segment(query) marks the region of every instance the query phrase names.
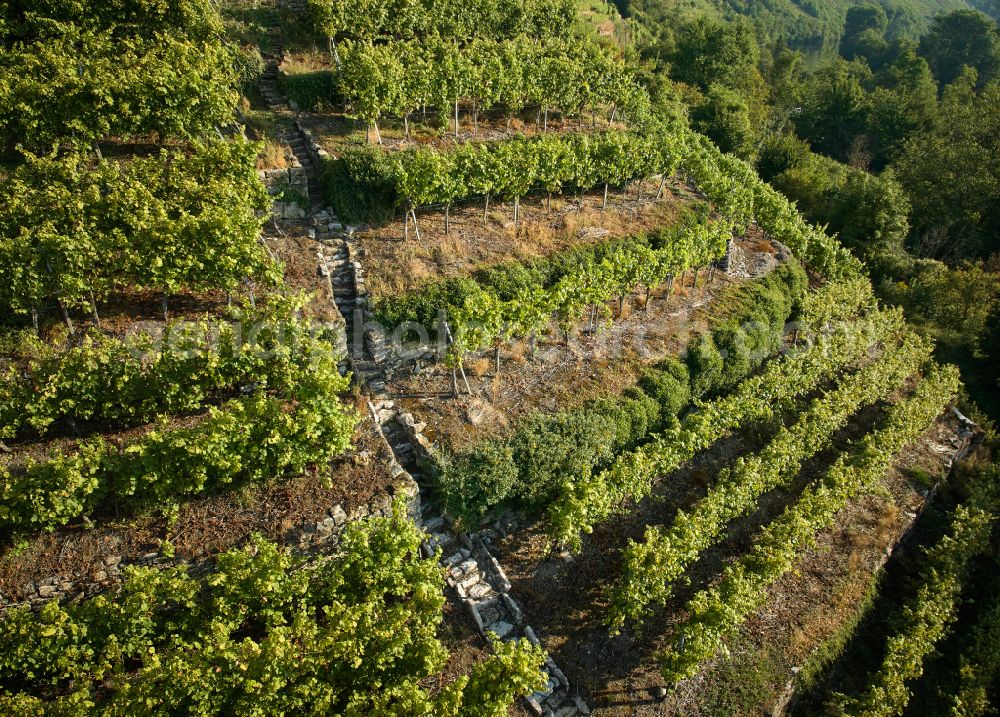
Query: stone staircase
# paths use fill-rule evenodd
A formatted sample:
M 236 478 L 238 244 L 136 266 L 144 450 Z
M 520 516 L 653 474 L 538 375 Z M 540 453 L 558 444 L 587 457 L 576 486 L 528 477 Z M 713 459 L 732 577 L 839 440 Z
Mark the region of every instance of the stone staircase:
M 426 500 L 426 481 L 421 481 L 423 464 L 433 449 L 422 433 L 425 425 L 416 421 L 411 414 L 399 410 L 387 392 L 386 373 L 393 371 L 395 355 L 383 336 L 365 329 L 365 322 L 371 319 L 360 249 L 354 242 L 354 227 L 345 226 L 323 203 L 315 164 L 321 152 L 307 130 L 296 120 L 294 132 L 289 132 L 286 140 L 309 177 L 309 194 L 312 205 L 310 236 L 320 244 L 317 256 L 320 274 L 328 278 L 334 301 L 346 323 L 343 371 L 352 371 L 355 382 L 369 393 L 369 409 L 393 455 L 394 471 L 407 474 L 421 487 L 422 527 L 429 535 L 421 549 L 427 558 L 437 556 L 445 570 L 447 583 L 467 609 L 480 634 L 488 641 L 526 639 L 539 646 L 538 636 L 525 621 L 521 609 L 510 594 L 511 584 L 482 539 L 458 531 Z M 525 698 L 526 705 L 537 717 L 574 717 L 591 713 L 584 701 L 571 691 L 567 678 L 549 657 L 543 669 L 547 681 L 544 689 Z M 278 85 L 278 60 L 270 60 L 260 87 L 271 110 L 282 113 L 290 112 Z
M 521 608 L 510 594 L 511 584 L 495 557 L 490 553 L 481 539 L 461 532 L 456 533 L 442 516 L 434 515 L 434 508 L 427 506 L 423 526 L 430 536 L 421 548 L 428 558 L 438 554 L 440 563 L 446 571 L 446 581 L 463 603 L 481 635 L 489 641 L 526 639 L 536 646 L 541 644 L 533 629 L 526 622 Z M 528 708 L 538 717 L 573 717 L 590 714 L 590 709 L 579 695 L 573 693 L 566 676 L 548 656 L 543 669 L 546 680 L 545 688 L 524 698 Z

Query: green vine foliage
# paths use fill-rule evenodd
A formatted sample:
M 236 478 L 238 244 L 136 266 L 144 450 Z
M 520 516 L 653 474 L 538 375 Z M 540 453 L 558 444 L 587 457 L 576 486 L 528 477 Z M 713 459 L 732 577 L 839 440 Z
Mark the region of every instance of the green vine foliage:
M 864 694 L 846 702 L 844 714 L 886 717 L 903 714 L 911 695 L 908 682 L 922 676 L 924 662 L 955 621 L 961 593 L 973 559 L 989 547 L 991 531 L 997 520 L 995 500 L 986 499 L 984 490 L 957 507 L 952 517 L 950 531 L 926 552 L 921 570 L 919 588 L 893 620 L 894 631 L 887 641 L 883 660 Z
M 11 148 L 18 144 L 31 151 L 46 151 L 63 139 L 87 144 L 104 137 L 126 137 L 155 134 L 161 139 L 194 139 L 219 125 L 230 124 L 238 98 L 237 50 L 223 41 L 221 20 L 210 2 L 199 1 L 160 3 L 147 1 L 116 3 L 112 12 L 106 2 L 41 3 L 25 13 L 11 6 L 9 18 L 0 27 L 0 63 L 7 69 L 0 78 L 0 145 Z
M 515 138 L 504 142 L 462 144 L 453 149 L 418 148 L 389 154 L 368 148 L 350 151 L 333 163 L 338 169 L 326 168 L 327 191 L 334 202 L 341 195 L 347 201 L 337 209 L 341 214 L 376 205 L 373 197 L 403 207 L 451 203 L 491 194 L 514 200 L 532 191 L 556 187 L 583 190 L 605 183 L 618 186 L 633 179 L 655 175 L 685 174 L 708 199 L 717 218 L 740 234 L 754 222 L 767 234 L 787 246 L 810 269 L 831 280 L 857 278 L 863 273 L 861 264 L 850 252 L 819 228 L 807 224 L 793 204 L 758 176 L 751 166 L 718 150 L 710 141 L 678 123 L 653 122 L 636 132 L 571 133 Z M 572 162 L 557 159 L 569 155 Z
M 865 358 L 873 342 L 890 338 L 901 330 L 903 319 L 899 312 L 879 312 L 819 339 L 810 347 L 766 364 L 762 372 L 742 382 L 735 391 L 719 398 L 696 404 L 696 409 L 673 423 L 640 448 L 621 454 L 607 469 L 575 481 L 567 481 L 561 493 L 549 507 L 550 536 L 557 543 L 578 551 L 582 546 L 582 536 L 592 531 L 594 526 L 616 514 L 629 502 L 649 495 L 656 479 L 668 474 L 724 436 L 748 423 L 769 419 L 786 402 L 810 392 L 854 362 Z
M 545 134 L 496 142 L 470 143 L 442 149 L 423 147 L 388 153 L 369 147 L 348 150 L 332 163 L 342 165 L 340 170 L 329 170 L 326 176 L 337 182 L 327 188 L 332 200 L 342 204 L 338 207 L 342 213 L 373 205 L 375 201 L 360 199 L 370 194 L 392 205 L 414 207 L 459 202 L 487 195 L 498 196 L 510 200 L 522 197 L 534 190 L 586 190 L 606 183 L 617 187 L 630 180 L 655 174 L 672 175 L 677 168 L 681 150 L 672 142 L 653 143 L 650 137 L 627 131 L 612 130 L 592 133 Z
M 0 619 L 0 711 L 9 715 L 59 714 L 120 716 L 143 714 L 234 715 L 316 714 L 478 717 L 501 717 L 516 697 L 542 687 L 544 653 L 526 642 L 497 644 L 496 653 L 432 695 L 425 682 L 444 668 L 449 653 L 437 638 L 444 602 L 442 573 L 434 560 L 419 558 L 418 549 L 423 536 L 397 504 L 394 515 L 351 524 L 345 529 L 338 558 L 308 562 L 261 538 L 219 556 L 215 571 L 202 581 L 191 576 L 185 568 L 129 568 L 126 583 L 110 593 L 61 607 L 54 599 L 35 613 L 28 607 L 9 610 Z
M 403 116 L 429 106 L 448 116 L 457 102 L 470 102 L 480 111 L 502 108 L 510 113 L 530 105 L 579 117 L 583 111 L 612 106 L 635 118 L 648 112 L 648 98 L 628 72 L 623 61 L 610 50 L 596 42 L 578 37 L 538 40 L 523 36 L 511 39 L 477 38 L 465 44 L 435 37 L 378 45 L 365 41 L 345 43 L 340 53 L 341 63 L 335 74 L 338 98 L 348 103 L 353 116 L 372 124 L 384 115 Z
M 75 453 L 52 452 L 46 461 L 30 461 L 18 467 L 0 466 L 0 528 L 10 532 L 49 529 L 90 513 L 110 497 L 139 507 L 243 483 L 274 481 L 284 475 L 301 473 L 310 466 L 322 465 L 348 448 L 358 419 L 357 413 L 338 398 L 349 387 L 349 378 L 340 376 L 335 356 L 316 352 L 311 361 L 286 375 L 286 390 L 271 394 L 260 389 L 211 408 L 202 419 L 187 427 L 171 428 L 166 418 L 143 437 L 117 448 L 98 437 L 82 441 Z
M 337 39 L 398 40 L 438 36 L 458 41 L 467 40 L 474 37 L 511 38 L 526 35 L 536 38 L 563 36 L 568 34 L 576 19 L 576 7 L 571 0 L 509 0 L 497 3 L 468 3 L 457 0 L 392 0 L 372 2 L 368 0 L 309 0 L 308 4 L 315 26 L 325 36 Z
M 246 387 L 288 393 L 302 366 L 330 352 L 330 345 L 302 322 L 289 315 L 287 307 L 270 308 L 251 312 L 233 321 L 181 321 L 168 324 L 157 337 L 145 332 L 120 339 L 95 331 L 84 336 L 79 344 L 64 350 L 30 336 L 19 349 L 24 358 L 10 365 L 0 377 L 0 438 L 11 439 L 30 431 L 44 435 L 57 428 L 59 423 L 92 421 L 125 427 L 147 423 L 164 414 L 192 411 L 201 408 L 207 399 Z
M 673 593 L 672 586 L 706 549 L 717 542 L 730 522 L 754 509 L 760 497 L 769 491 L 786 486 L 808 459 L 832 444 L 834 435 L 860 408 L 884 398 L 896 389 L 930 357 L 930 343 L 908 335 L 901 344 L 887 341 L 882 357 L 840 380 L 837 387 L 811 403 L 790 426 L 782 427 L 768 445 L 757 454 L 739 458 L 734 466 L 721 472 L 707 494 L 691 510 L 678 512 L 669 528 L 648 527 L 643 542 L 631 542 L 624 552 L 623 576 L 607 591 L 612 600 L 607 622 L 615 629 L 620 629 L 627 620 L 640 620 L 649 614 L 651 605 L 663 605 Z
M 259 146 L 245 140 L 196 142 L 190 152 L 165 149 L 153 157 L 94 161 L 77 152 L 29 155 L 0 186 L 0 307 L 23 314 L 52 297 L 71 307 L 87 305 L 89 301 L 123 289 L 156 289 L 170 293 L 180 290 L 235 289 L 249 275 L 274 284 L 279 275 L 258 239 L 269 197 L 254 168 Z
M 695 674 L 702 663 L 724 649 L 724 639 L 732 636 L 749 615 L 766 601 L 769 587 L 793 568 L 800 555 L 814 543 L 815 536 L 832 525 L 838 511 L 857 495 L 874 487 L 890 467 L 897 454 L 924 431 L 959 390 L 958 372 L 952 367 L 931 369 L 912 394 L 891 406 L 884 424 L 880 429 L 868 434 L 852 449 L 842 454 L 817 484 L 807 487 L 798 500 L 766 528 L 751 550 L 724 571 L 721 581 L 715 586 L 696 594 L 688 603 L 689 617 L 675 629 L 676 646 L 663 652 L 658 656 L 665 679 L 673 683 Z
M 614 461 L 618 454 L 648 439 L 650 435 L 662 430 L 689 406 L 693 387 L 709 384 L 714 389 L 724 388 L 718 377 L 705 377 L 689 358 L 687 363 L 671 358 L 645 370 L 637 385 L 621 396 L 591 401 L 579 408 L 552 415 L 540 414 L 525 421 L 508 440 L 487 441 L 470 451 L 445 457 L 436 465 L 435 491 L 449 513 L 474 526 L 486 511 L 503 502 L 529 509 L 538 509 L 563 496 L 567 485 L 590 476 L 593 471 Z M 779 350 L 772 338 L 780 339 L 805 286 L 805 274 L 795 263 L 785 264 L 766 276 L 732 288 L 720 300 L 728 310 L 712 332 L 732 335 L 744 326 L 751 326 L 754 336 L 769 335 L 769 340 L 754 341 L 748 334 L 742 344 L 753 356 L 734 352 L 720 360 L 730 381 L 744 380 L 766 357 Z M 528 282 L 553 279 L 554 266 L 576 266 L 575 261 L 595 250 L 578 250 L 562 257 L 556 256 L 529 267 L 518 265 L 496 267 L 478 278 L 503 298 L 537 290 L 525 288 Z

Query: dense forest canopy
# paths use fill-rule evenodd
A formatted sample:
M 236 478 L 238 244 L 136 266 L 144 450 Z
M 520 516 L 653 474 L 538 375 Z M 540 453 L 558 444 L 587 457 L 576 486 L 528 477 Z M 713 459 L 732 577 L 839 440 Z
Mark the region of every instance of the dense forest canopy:
M 868 2 L 853 0 L 691 0 L 684 2 L 673 0 L 619 0 L 616 4 L 624 16 L 636 18 L 647 33 L 654 36 L 677 19 L 705 17 L 734 21 L 745 19 L 752 23 L 758 37 L 764 42 L 785 41 L 792 47 L 811 55 L 831 56 L 836 53 L 841 37 L 850 32 L 849 13 Z M 881 0 L 876 5 L 885 14 L 885 30 L 890 39 L 916 39 L 925 31 L 932 18 L 941 13 L 972 8 L 1000 19 L 1000 8 L 994 0 Z

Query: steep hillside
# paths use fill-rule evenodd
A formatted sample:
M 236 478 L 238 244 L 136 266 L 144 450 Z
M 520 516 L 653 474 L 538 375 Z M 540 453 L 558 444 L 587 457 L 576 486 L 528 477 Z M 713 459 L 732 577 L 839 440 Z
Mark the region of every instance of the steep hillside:
M 866 3 L 858 0 L 620 0 L 617 4 L 623 16 L 635 18 L 641 32 L 657 35 L 665 22 L 674 17 L 687 17 L 705 13 L 730 20 L 749 18 L 763 38 L 773 41 L 783 38 L 794 48 L 821 55 L 836 53 L 848 8 Z M 892 37 L 917 37 L 935 14 L 973 6 L 996 17 L 996 3 L 991 0 L 880 0 L 891 20 L 889 32 Z

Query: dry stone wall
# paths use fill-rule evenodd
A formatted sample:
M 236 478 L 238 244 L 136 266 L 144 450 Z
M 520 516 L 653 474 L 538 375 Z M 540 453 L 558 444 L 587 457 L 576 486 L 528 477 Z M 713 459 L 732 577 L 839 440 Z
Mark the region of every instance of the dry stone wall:
M 370 517 L 389 517 L 395 499 L 400 498 L 405 501 L 409 515 L 419 521 L 421 514 L 419 487 L 394 458 L 385 466 L 393 476 L 394 482 L 389 492 L 379 494 L 366 503 L 347 511 L 342 504 L 336 504 L 318 519 L 301 524 L 289 531 L 281 542 L 298 555 L 309 557 L 329 554 L 336 551 L 344 528 L 348 523 Z M 22 586 L 22 593 L 30 597 L 17 603 L 0 592 L 0 609 L 27 603 L 36 607 L 53 599 L 66 600 L 79 600 L 105 591 L 122 582 L 125 568 L 130 565 L 161 568 L 187 566 L 191 575 L 204 575 L 214 571 L 215 559 L 211 558 L 190 562 L 156 551 L 130 559 L 114 553 L 103 558 L 103 567 L 91 575 L 53 575 Z

